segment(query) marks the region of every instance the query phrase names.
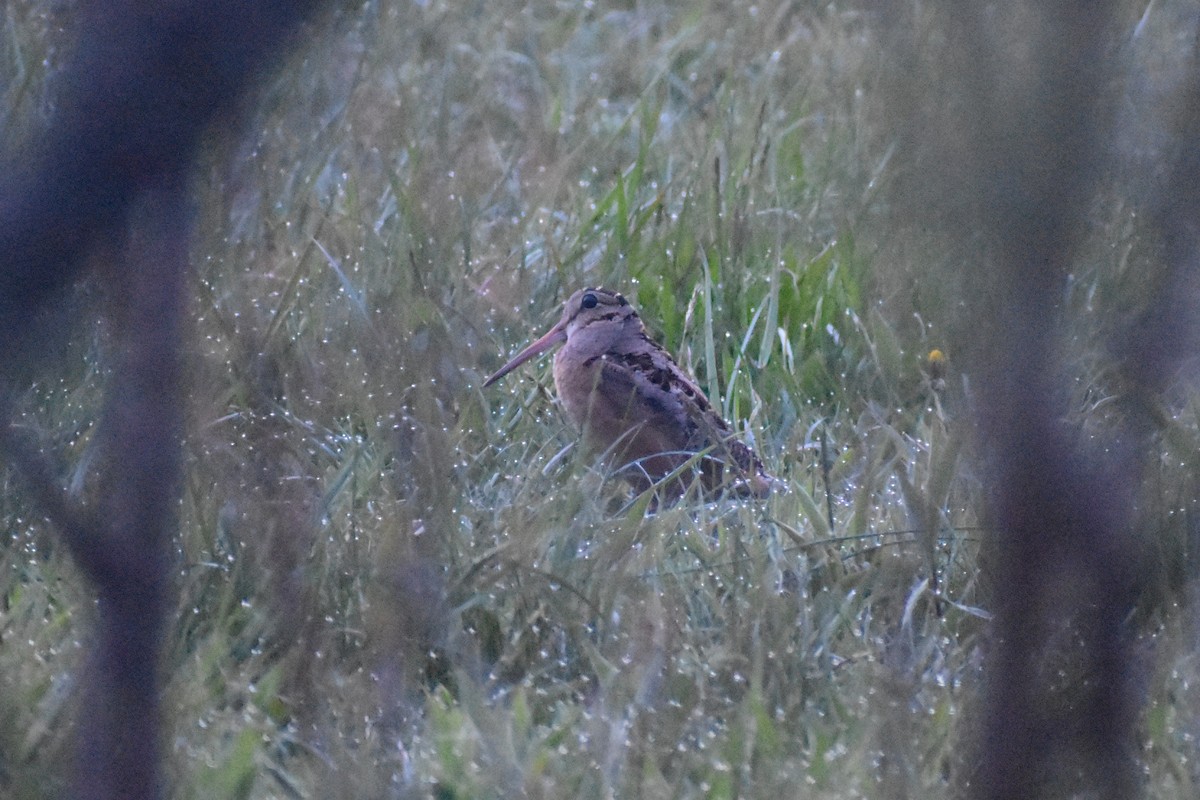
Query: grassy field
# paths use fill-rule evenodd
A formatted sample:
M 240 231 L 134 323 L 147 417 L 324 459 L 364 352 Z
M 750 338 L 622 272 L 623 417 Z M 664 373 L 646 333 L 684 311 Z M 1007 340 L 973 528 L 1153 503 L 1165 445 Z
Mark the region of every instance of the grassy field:
M 817 3 L 429 3 L 372 2 L 336 13 L 263 89 L 243 128 L 215 145 L 198 181 L 183 525 L 178 541 L 179 608 L 165 655 L 171 795 L 178 798 L 371 797 L 719 798 L 959 796 L 969 781 L 989 608 L 986 525 L 967 416 L 970 383 L 954 359 L 965 328 L 949 272 L 971 256 L 909 225 L 895 196 L 912 167 L 900 161 L 882 22 L 864 11 Z M 787 486 L 764 501 L 688 501 L 655 512 L 570 447 L 575 437 L 555 403 L 547 358 L 482 391 L 482 378 L 558 317 L 563 299 L 583 285 L 618 288 Z M 74 670 L 87 643 L 88 589 L 6 472 L 0 498 L 0 796 L 57 797 L 66 781 Z M 1198 773 L 1196 627 L 1185 615 L 1191 576 L 1185 556 L 1200 431 L 1192 395 L 1182 387 L 1161 432 L 1163 456 L 1146 475 L 1144 529 L 1153 562 L 1140 615 L 1146 708 L 1139 739 L 1149 797 L 1194 797 Z M 1067 360 L 1078 375 L 1080 433 L 1101 437 L 1120 386 L 1104 348 L 1105 321 L 1089 312 L 1101 299 L 1136 306 L 1138 260 L 1148 258 L 1131 200 L 1114 191 L 1097 210 L 1093 240 L 1063 304 L 1077 334 Z M 82 497 L 89 491 L 89 453 L 106 371 L 106 330 L 86 325 L 55 341 L 55 361 L 29 384 L 19 417 L 71 466 L 62 481 Z M 19 115 L 40 113 L 62 46 L 60 9 L 18 1 L 4 7 L 5 137 Z M 930 380 L 925 357 L 935 347 L 950 354 L 944 386 Z M 1157 28 L 1158 43 L 1137 56 L 1147 63 L 1176 46 Z M 84 287 L 71 301 L 89 310 L 100 292 Z

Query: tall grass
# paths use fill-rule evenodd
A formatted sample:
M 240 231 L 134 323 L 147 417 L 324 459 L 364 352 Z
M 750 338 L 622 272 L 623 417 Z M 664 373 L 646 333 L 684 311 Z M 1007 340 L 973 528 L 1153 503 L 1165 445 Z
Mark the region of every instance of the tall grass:
M 988 603 L 981 488 L 973 476 L 966 416 L 970 378 L 955 371 L 953 298 L 921 281 L 953 257 L 897 222 L 887 189 L 900 171 L 885 109 L 878 21 L 835 4 L 372 3 L 336 14 L 264 89 L 242 130 L 219 141 L 201 174 L 194 256 L 187 481 L 178 551 L 179 612 L 165 655 L 174 797 L 590 797 L 955 796 L 972 775 L 960 744 L 971 737 Z M 787 487 L 763 501 L 688 502 L 655 511 L 575 451 L 545 363 L 530 364 L 486 392 L 480 378 L 557 317 L 564 297 L 583 284 L 619 288 Z M 9 797 L 56 797 L 89 604 L 71 565 L 6 473 L 0 503 L 6 538 L 0 561 L 0 790 Z M 1195 783 L 1189 626 L 1151 603 L 1146 647 L 1163 651 L 1158 672 L 1147 668 L 1146 771 L 1157 794 L 1183 794 Z M 28 388 L 20 418 L 71 466 L 63 484 L 88 492 L 88 455 L 107 359 L 104 331 L 80 326 L 67 355 Z M 1178 516 L 1190 512 L 1197 418 L 1182 412 L 1170 423 L 1170 459 L 1145 491 L 1162 510 L 1167 606 L 1187 581 Z M 23 112 L 57 55 L 38 4 L 12 3 L 5 11 L 5 113 Z M 1114 392 L 1098 350 L 1082 360 L 1086 428 Z M 1110 284 L 1115 264 L 1099 262 L 1071 300 Z M 951 353 L 944 389 L 924 368 L 932 347 Z M 1119 209 L 1097 236 L 1135 237 Z

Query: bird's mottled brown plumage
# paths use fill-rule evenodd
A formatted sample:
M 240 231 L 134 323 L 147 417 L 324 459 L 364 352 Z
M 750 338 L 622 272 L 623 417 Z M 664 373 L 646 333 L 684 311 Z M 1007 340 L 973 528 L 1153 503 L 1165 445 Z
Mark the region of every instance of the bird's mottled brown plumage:
M 485 382 L 486 387 L 530 359 L 560 343 L 564 344 L 555 356 L 553 373 L 558 395 L 566 415 L 580 431 L 586 448 L 603 456 L 640 490 L 668 476 L 700 451 L 709 451 L 700 463 L 703 488 L 713 492 L 730 486 L 739 492 L 765 497 L 774 481 L 756 454 L 735 436 L 698 387 L 661 346 L 648 337 L 641 319 L 620 293 L 590 288 L 577 291 L 566 303 L 562 317 L 547 333 L 524 349 Z M 670 494 L 680 494 L 691 480 L 685 477 L 665 487 Z

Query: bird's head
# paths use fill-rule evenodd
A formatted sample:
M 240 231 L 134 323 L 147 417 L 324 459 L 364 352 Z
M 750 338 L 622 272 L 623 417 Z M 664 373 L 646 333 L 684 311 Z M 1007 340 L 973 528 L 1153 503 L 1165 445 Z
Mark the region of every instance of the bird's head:
M 630 324 L 639 324 L 637 313 L 620 293 L 600 288 L 586 288 L 577 291 L 567 300 L 560 320 L 548 331 L 521 351 L 485 381 L 484 386 L 488 386 L 527 361 L 559 344 L 577 336 L 600 336 L 603 331 L 610 331 L 613 336 L 622 331 Z

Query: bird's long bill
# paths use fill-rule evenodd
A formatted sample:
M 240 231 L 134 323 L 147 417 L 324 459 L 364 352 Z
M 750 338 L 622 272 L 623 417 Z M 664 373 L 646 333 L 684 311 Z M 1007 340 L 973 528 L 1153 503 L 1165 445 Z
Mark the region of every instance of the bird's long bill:
M 557 324 L 543 336 L 529 345 L 487 379 L 483 385 L 485 387 L 489 386 L 522 364 L 549 349 L 555 345 L 566 340 L 566 325 Z

